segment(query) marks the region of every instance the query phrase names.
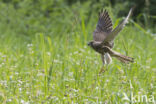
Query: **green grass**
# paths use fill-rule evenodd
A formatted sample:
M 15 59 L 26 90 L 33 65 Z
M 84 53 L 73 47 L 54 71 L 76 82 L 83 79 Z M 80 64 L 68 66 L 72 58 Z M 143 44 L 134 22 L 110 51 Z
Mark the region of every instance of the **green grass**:
M 35 34 L 35 37 L 30 41 L 22 36 L 17 37 L 16 35 L 2 35 L 0 39 L 0 75 L 0 102 L 10 104 L 16 104 L 26 102 L 31 104 L 42 103 L 98 103 L 102 102 L 115 103 L 122 103 L 126 102 L 122 100 L 124 92 L 129 98 L 132 92 L 135 96 L 140 94 L 149 96 L 151 95 L 155 96 L 156 87 L 156 82 L 155 77 L 156 69 L 155 61 L 156 63 L 156 56 L 155 58 L 156 50 L 155 46 L 156 44 L 155 37 L 150 36 L 150 34 L 146 34 L 138 28 L 132 25 L 126 27 L 120 34 L 115 41 L 115 46 L 114 50 L 135 58 L 135 62 L 131 64 L 126 65 L 121 63 L 117 60 L 113 58 L 113 63 L 108 66 L 108 71 L 100 75 L 98 74 L 102 65 L 101 59 L 99 54 L 98 54 L 86 45 L 87 41 L 92 40 L 92 34 L 86 34 L 91 32 L 85 30 L 82 24 L 82 29 L 86 36 L 83 36 L 80 31 L 76 31 L 72 33 L 64 34 L 60 37 L 52 37 L 46 36 L 41 33 Z
M 134 58 L 136 62 L 129 64 L 124 64 L 113 58 L 113 63 L 108 66 L 108 70 L 100 75 L 99 75 L 102 65 L 102 63 L 100 55 L 86 45 L 92 38 L 92 33 L 95 28 L 97 21 L 97 12 L 95 8 L 100 7 L 101 3 L 94 6 L 91 14 L 89 14 L 90 2 L 81 4 L 77 3 L 69 7 L 63 6 L 54 8 L 52 14 L 48 17 L 46 17 L 38 11 L 32 6 L 34 11 L 28 15 L 24 13 L 29 13 L 29 6 L 22 4 L 23 9 L 14 10 L 12 6 L 1 4 L 0 8 L 2 9 L 1 13 L 2 15 L 0 21 L 2 25 L 0 25 L 0 103 L 7 104 L 64 104 L 76 104 L 74 103 L 83 104 L 99 104 L 103 103 L 114 104 L 121 104 L 126 102 L 130 103 L 131 102 L 122 100 L 125 93 L 130 100 L 132 95 L 147 95 L 148 99 L 152 96 L 156 99 L 156 47 L 156 37 L 136 23 L 131 21 L 118 36 L 115 41 L 115 45 L 114 50 Z M 111 15 L 118 14 L 109 7 L 107 9 L 112 17 L 115 27 L 122 18 L 117 19 Z M 146 103 L 145 101 L 140 103 Z M 88 19 L 88 15 L 90 15 Z

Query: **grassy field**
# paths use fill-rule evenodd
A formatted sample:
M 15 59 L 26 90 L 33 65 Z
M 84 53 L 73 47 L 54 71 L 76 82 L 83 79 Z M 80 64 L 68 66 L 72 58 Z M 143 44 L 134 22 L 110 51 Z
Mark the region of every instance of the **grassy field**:
M 145 98 L 143 102 L 142 102 L 141 95 L 147 95 L 148 102 L 151 102 L 152 96 L 156 99 L 156 37 L 142 28 L 136 23 L 131 21 L 124 29 L 120 34 L 115 41 L 115 45 L 114 50 L 115 50 L 121 53 L 135 58 L 135 62 L 130 64 L 122 64 L 117 60 L 113 58 L 113 63 L 108 66 L 108 70 L 100 75 L 99 74 L 102 64 L 100 55 L 87 46 L 88 41 L 92 40 L 92 33 L 96 25 L 97 18 L 92 17 L 93 22 L 92 20 L 86 25 L 83 19 L 83 15 L 81 15 L 81 21 L 80 23 L 75 20 L 69 20 L 71 24 L 71 27 L 65 25 L 63 26 L 64 30 L 57 25 L 51 28 L 53 33 L 37 32 L 32 36 L 28 37 L 22 34 L 15 34 L 11 29 L 5 32 L 1 29 L 0 40 L 0 102 L 4 104 L 39 104 L 43 103 L 48 104 L 55 104 L 59 103 L 72 104 L 76 103 L 81 104 L 93 104 L 98 103 L 102 104 L 106 103 L 111 104 L 119 104 L 127 102 L 129 103 L 133 103 L 131 98 L 132 94 L 138 97 L 134 100 L 138 101 L 141 98 L 141 103 L 147 103 Z M 114 17 L 113 20 L 116 27 L 120 18 L 116 22 Z M 126 100 L 122 100 L 126 95 L 130 101 Z M 66 17 L 63 19 L 68 20 Z M 71 31 L 68 31 L 70 27 Z

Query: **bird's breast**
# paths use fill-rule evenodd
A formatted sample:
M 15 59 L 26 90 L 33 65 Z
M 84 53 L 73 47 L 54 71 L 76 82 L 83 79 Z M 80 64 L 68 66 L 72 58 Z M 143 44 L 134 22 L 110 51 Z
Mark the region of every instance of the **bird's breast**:
M 97 52 L 101 54 L 104 54 L 104 49 L 103 51 L 102 46 L 97 46 L 92 48 Z
M 106 48 L 102 48 L 105 46 L 110 47 L 108 48 L 113 48 L 114 43 L 103 43 L 105 44 L 100 45 L 102 44 L 98 45 L 96 45 L 92 47 L 95 51 L 101 54 L 103 54 L 108 51 L 104 49 Z

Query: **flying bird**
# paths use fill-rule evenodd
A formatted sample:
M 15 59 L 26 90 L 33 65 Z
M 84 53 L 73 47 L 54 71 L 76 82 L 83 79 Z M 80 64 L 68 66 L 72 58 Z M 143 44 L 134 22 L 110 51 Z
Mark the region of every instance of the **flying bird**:
M 110 57 L 114 57 L 121 61 L 121 62 L 126 63 L 133 62 L 133 58 L 123 55 L 113 50 L 112 49 L 114 45 L 114 40 L 119 33 L 125 26 L 125 25 L 128 21 L 128 20 L 132 13 L 132 8 L 131 8 L 126 18 L 114 29 L 112 27 L 112 22 L 110 17 L 107 11 L 105 10 L 100 12 L 99 17 L 99 18 L 96 28 L 93 33 L 93 40 L 88 43 L 88 47 L 89 46 L 95 50 L 97 52 L 101 54 L 101 58 L 103 63 L 103 67 L 106 64 L 110 64 L 112 62 L 112 58 Z

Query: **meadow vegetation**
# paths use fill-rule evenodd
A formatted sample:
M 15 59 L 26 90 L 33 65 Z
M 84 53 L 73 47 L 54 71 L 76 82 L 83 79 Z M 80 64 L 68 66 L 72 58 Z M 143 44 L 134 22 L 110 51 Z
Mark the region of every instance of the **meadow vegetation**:
M 115 45 L 114 50 L 126 55 L 133 57 L 136 62 L 128 64 L 124 64 L 113 58 L 113 63 L 108 66 L 108 70 L 100 75 L 99 74 L 102 64 L 100 55 L 87 46 L 87 42 L 93 39 L 92 37 L 92 33 L 95 29 L 98 18 L 98 8 L 102 8 L 107 9 L 113 21 L 114 28 L 120 23 L 127 14 L 117 16 L 121 8 L 116 9 L 119 5 L 112 7 L 108 4 L 103 8 L 100 3 L 98 3 L 90 7 L 91 2 L 86 2 L 82 3 L 78 2 L 71 5 L 63 3 L 54 2 L 53 7 L 47 5 L 54 1 L 49 0 L 49 3 L 43 1 L 40 3 L 33 3 L 32 1 L 24 0 L 22 2 L 18 1 L 18 5 L 14 5 L 17 3 L 5 3 L 1 0 L 0 5 L 0 102 L 4 104 L 55 104 L 59 103 L 72 104 L 76 103 L 80 104 L 87 103 L 85 104 L 105 103 L 112 104 L 116 103 L 121 104 L 129 101 L 123 100 L 125 93 L 130 100 L 132 92 L 135 95 L 147 95 L 148 99 L 152 95 L 156 98 L 156 38 L 154 32 L 156 28 L 151 21 L 151 26 L 141 26 L 144 24 L 138 24 L 141 22 L 135 21 L 131 18 L 129 22 L 121 33 L 120 33 L 115 41 Z

